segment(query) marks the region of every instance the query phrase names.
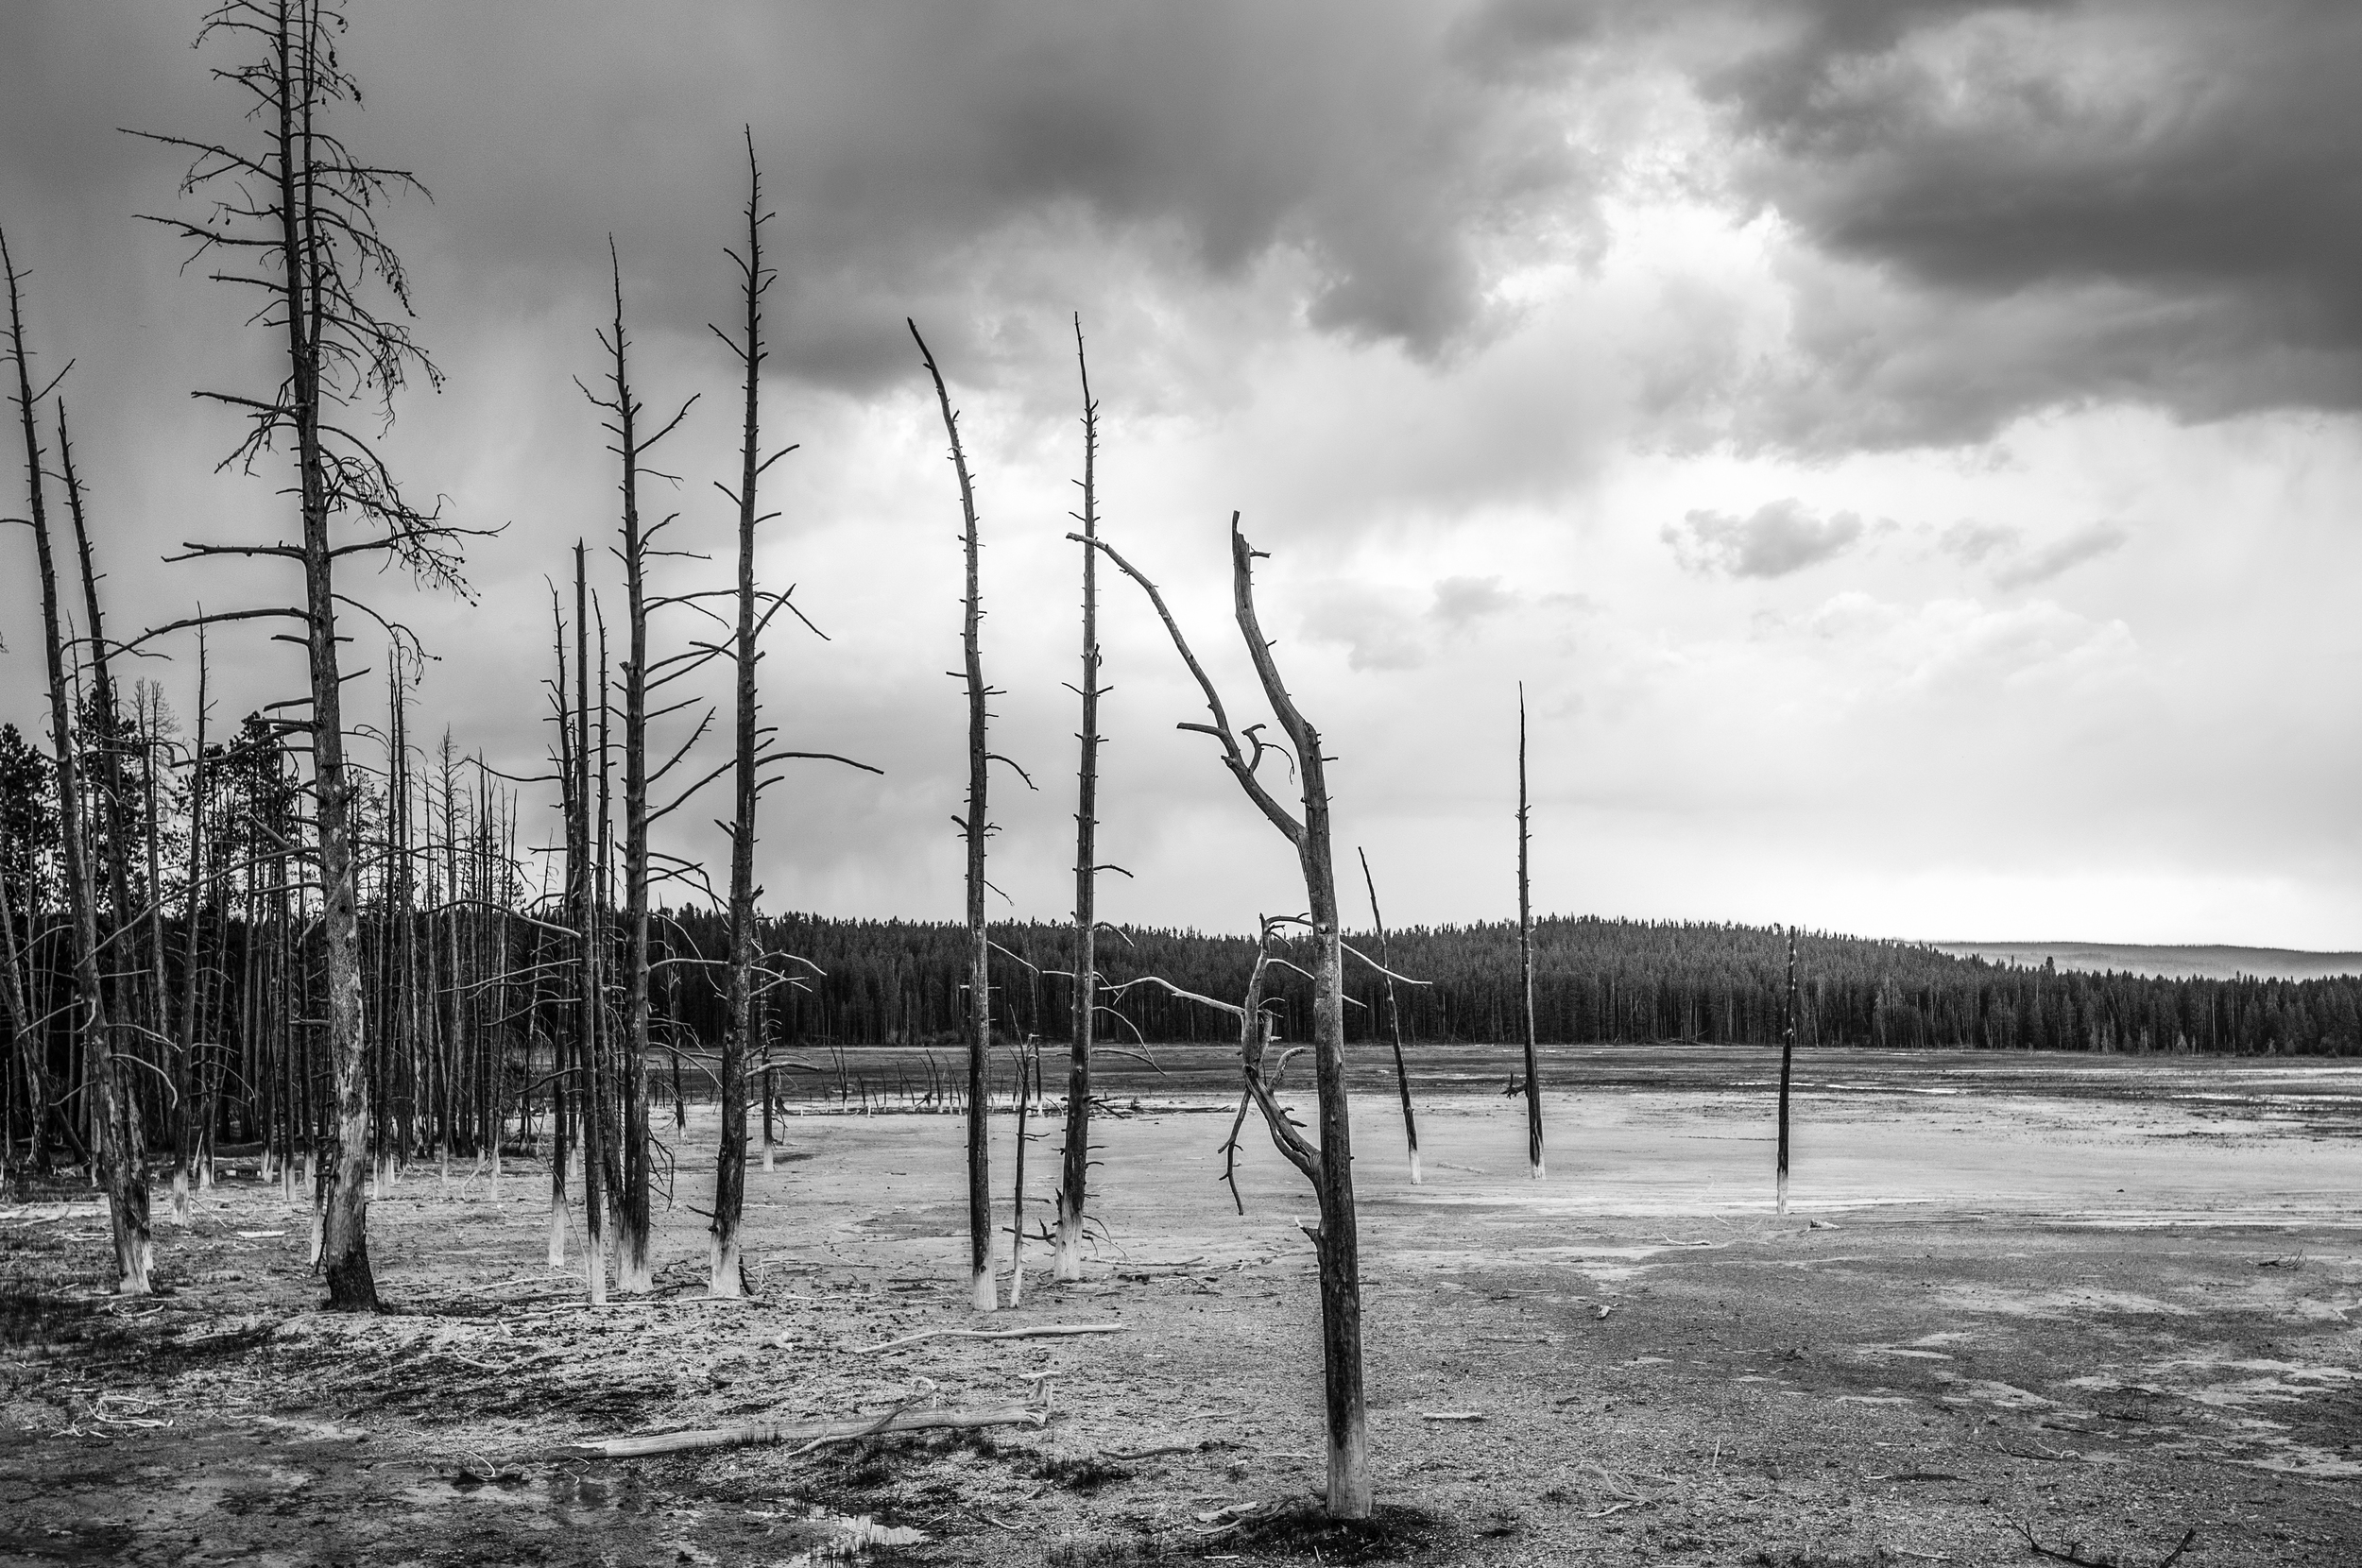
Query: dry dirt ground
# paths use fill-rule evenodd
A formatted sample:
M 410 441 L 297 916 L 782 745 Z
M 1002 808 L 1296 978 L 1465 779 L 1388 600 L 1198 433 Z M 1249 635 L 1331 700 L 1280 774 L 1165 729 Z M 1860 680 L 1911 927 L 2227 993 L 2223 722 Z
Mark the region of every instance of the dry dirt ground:
M 1291 1509 L 1319 1481 L 1319 1399 L 1308 1196 L 1262 1137 L 1249 1139 L 1241 1218 L 1220 1186 L 1222 1053 L 1167 1052 L 1168 1076 L 1127 1075 L 1102 1127 L 1097 1210 L 1107 1232 L 1083 1285 L 1048 1286 L 1036 1245 L 1024 1305 L 991 1324 L 1121 1323 L 1122 1333 L 1058 1339 L 881 1343 L 931 1327 L 967 1327 L 958 1119 L 806 1112 L 784 1122 L 785 1159 L 748 1180 L 754 1305 L 702 1300 L 711 1113 L 691 1116 L 661 1234 L 659 1295 L 587 1309 L 574 1275 L 546 1268 L 546 1172 L 513 1160 L 500 1186 L 418 1169 L 374 1199 L 369 1225 L 387 1316 L 325 1317 L 304 1261 L 305 1219 L 242 1164 L 184 1229 L 160 1225 L 159 1298 L 122 1304 L 94 1293 L 106 1244 L 87 1186 L 68 1185 L 0 1212 L 0 1562 L 332 1563 L 1122 1563 L 1167 1560 L 1839 1565 L 2035 1562 L 2030 1543 L 2095 1564 L 2362 1564 L 2362 1065 L 1827 1053 L 1801 1064 L 1792 1212 L 1772 1214 L 1767 1054 L 1668 1048 L 1552 1052 L 1547 1181 L 1526 1175 L 1521 1103 L 1498 1097 L 1498 1053 L 1422 1053 L 1425 1185 L 1406 1183 L 1398 1116 L 1369 1061 L 1356 1118 L 1378 1527 L 1356 1537 L 1308 1529 Z M 585 1457 L 561 1445 L 597 1436 L 881 1411 L 914 1394 L 952 1406 L 1025 1401 L 1048 1379 L 1047 1424 L 628 1460 Z M 996 1116 L 995 1185 L 1007 1199 L 1015 1120 Z M 1035 1195 L 1054 1165 L 1054 1117 L 1030 1156 Z

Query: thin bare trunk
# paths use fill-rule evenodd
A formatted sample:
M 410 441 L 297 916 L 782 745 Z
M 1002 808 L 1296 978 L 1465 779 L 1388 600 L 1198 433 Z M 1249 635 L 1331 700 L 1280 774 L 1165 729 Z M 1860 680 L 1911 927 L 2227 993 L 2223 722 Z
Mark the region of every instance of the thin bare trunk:
M 1533 1180 L 1544 1179 L 1545 1167 L 1533 978 L 1533 939 L 1530 892 L 1530 847 L 1526 715 L 1523 687 L 1518 683 L 1518 859 L 1517 862 L 1521 989 L 1521 1014 L 1530 1167 Z
M 980 644 L 979 536 L 973 488 L 948 388 L 914 321 L 908 324 L 937 394 L 962 501 L 965 570 L 963 656 L 968 712 L 968 787 L 966 816 L 960 820 L 967 846 L 966 913 L 967 931 L 967 1187 L 972 1299 L 975 1310 L 988 1312 L 998 1308 L 989 1180 L 987 1065 L 990 1042 L 989 944 L 985 924 L 988 748 L 987 688 L 982 667 Z
M 1075 932 L 1070 1041 L 1066 1116 L 1057 1202 L 1053 1278 L 1069 1282 L 1081 1280 L 1088 1172 L 1092 1057 L 1099 977 L 1096 968 L 1096 808 L 1099 735 L 1100 656 L 1096 628 L 1096 403 L 1090 396 L 1079 315 L 1075 319 L 1078 365 L 1083 395 L 1084 468 L 1082 483 L 1083 585 L 1077 826 Z
M 1792 1059 L 1796 1041 L 1798 1002 L 1796 929 L 1792 925 L 1787 929 L 1787 963 L 1783 1004 L 1783 1042 L 1777 1114 L 1777 1146 L 1775 1174 L 1775 1213 L 1787 1213 L 1789 1183 L 1789 1111 Z
M 45 503 L 43 462 L 21 307 L 20 280 L 4 237 L 0 235 L 0 273 L 5 273 L 9 298 L 9 346 L 17 375 L 16 398 L 25 446 L 30 524 L 35 537 L 42 598 L 51 717 L 58 765 L 60 834 L 73 941 L 75 979 L 84 1041 L 95 1059 L 91 1078 L 100 1180 L 107 1195 L 120 1294 L 146 1295 L 152 1253 L 147 1192 L 136 1119 L 128 1088 L 121 1079 L 98 963 L 98 925 L 82 816 L 82 787 L 75 737 L 66 653 Z
M 737 259 L 744 281 L 744 338 L 732 346 L 745 374 L 741 467 L 735 497 L 738 504 L 736 588 L 734 812 L 730 831 L 729 943 L 727 1021 L 720 1060 L 720 1140 L 717 1161 L 709 1290 L 713 1297 L 739 1297 L 747 1293 L 740 1245 L 747 1150 L 745 1104 L 747 1061 L 756 1048 L 755 970 L 757 939 L 753 858 L 756 844 L 759 782 L 758 628 L 754 559 L 759 478 L 765 465 L 760 455 L 760 373 L 763 357 L 761 305 L 770 277 L 762 264 L 762 183 L 748 131 L 749 196 L 746 208 L 746 251 Z M 766 1169 L 770 1168 L 768 1104 L 764 1113 Z
M 1383 969 L 1388 1020 L 1407 1143 L 1410 1182 L 1414 1185 L 1422 1185 L 1422 1171 L 1414 1113 L 1405 1063 L 1399 1009 L 1392 963 L 1389 934 L 1379 908 L 1377 891 L 1365 851 L 1358 851 L 1369 895 L 1374 923 L 1380 945 L 1380 963 Z
M 189 1192 L 197 1175 L 197 1146 L 202 1126 L 190 1104 L 198 1092 L 197 1074 L 192 1070 L 197 1039 L 197 1014 L 200 997 L 203 857 L 206 844 L 208 766 L 206 744 L 209 695 L 209 674 L 204 639 L 199 636 L 198 690 L 189 790 L 187 882 L 184 909 L 183 985 L 173 1050 L 180 1080 L 174 1113 L 174 1194 L 176 1216 L 182 1224 L 190 1223 Z M 161 888 L 154 896 L 161 905 Z
M 575 550 L 576 632 L 576 786 L 581 872 L 578 920 L 579 1048 L 582 1078 L 581 1166 L 586 1244 L 585 1270 L 590 1303 L 603 1305 L 607 1298 L 607 1245 L 603 1200 L 606 1176 L 606 1132 L 602 1082 L 605 986 L 601 912 L 605 896 L 607 773 L 606 762 L 604 629 L 599 687 L 601 697 L 600 774 L 594 831 L 590 780 L 589 621 L 584 544 L 578 540 Z

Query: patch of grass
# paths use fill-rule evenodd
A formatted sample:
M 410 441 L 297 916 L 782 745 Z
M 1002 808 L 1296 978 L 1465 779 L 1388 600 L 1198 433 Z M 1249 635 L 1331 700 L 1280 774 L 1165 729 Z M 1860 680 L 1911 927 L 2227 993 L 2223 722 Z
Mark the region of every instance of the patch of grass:
M 1131 1468 L 1095 1456 L 1075 1457 L 1043 1457 L 1032 1467 L 1035 1477 L 1079 1493 L 1089 1494 L 1113 1482 L 1129 1479 L 1138 1473 Z
M 1378 1505 L 1367 1520 L 1341 1520 L 1330 1517 L 1316 1502 L 1292 1500 L 1243 1521 L 1235 1527 L 1181 1543 L 1178 1551 L 1195 1557 L 1251 1552 L 1264 1557 L 1299 1558 L 1326 1564 L 1353 1564 L 1414 1560 L 1421 1550 L 1438 1543 L 1446 1533 L 1442 1520 L 1427 1510 L 1400 1504 Z

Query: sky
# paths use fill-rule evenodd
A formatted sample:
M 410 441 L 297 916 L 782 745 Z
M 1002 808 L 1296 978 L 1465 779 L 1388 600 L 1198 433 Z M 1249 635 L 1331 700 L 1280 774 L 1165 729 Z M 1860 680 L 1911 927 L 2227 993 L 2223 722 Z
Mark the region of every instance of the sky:
M 346 589 L 424 639 L 413 728 L 522 775 L 545 758 L 550 592 L 577 537 L 613 542 L 616 467 L 576 380 L 596 377 L 614 241 L 642 397 L 664 413 L 695 394 L 648 504 L 678 516 L 661 586 L 686 592 L 730 581 L 737 373 L 707 324 L 729 321 L 749 129 L 775 212 L 765 438 L 798 448 L 768 471 L 760 571 L 829 635 L 774 627 L 762 689 L 784 745 L 860 757 L 884 777 L 803 763 L 765 797 L 760 873 L 768 908 L 954 919 L 962 907 L 959 497 L 907 317 L 945 368 L 979 486 L 994 745 L 1031 775 L 994 774 L 993 918 L 1070 915 L 1078 679 L 1079 313 L 1101 417 L 1104 533 L 1160 586 L 1236 713 L 1257 705 L 1228 602 L 1228 518 L 1263 552 L 1256 591 L 1291 690 L 1327 740 L 1341 855 L 1366 848 L 1395 925 L 1514 916 L 1518 686 L 1529 708 L 1536 909 L 1664 920 L 1745 920 L 1930 940 L 2069 939 L 2362 947 L 2362 10 L 2337 0 L 1765 0 L 708 5 L 363 0 L 346 53 L 368 95 L 337 128 L 370 162 L 413 170 L 428 190 L 385 210 L 442 384 L 403 389 L 383 449 L 407 486 L 471 527 L 468 598 L 357 571 Z M 67 397 L 114 628 L 285 596 L 280 566 L 163 562 L 180 542 L 276 538 L 292 523 L 282 472 L 221 469 L 236 421 L 192 392 L 269 388 L 271 341 L 155 216 L 202 219 L 176 153 L 123 130 L 249 136 L 193 4 L 27 0 L 0 9 L 0 223 L 26 271 L 33 349 Z M 1138 590 L 1104 574 L 1102 844 L 1108 919 L 1230 929 L 1304 903 L 1292 854 L 1217 764 L 1194 689 Z M 42 679 L 29 539 L 0 537 L 0 718 L 39 725 Z M 300 686 L 293 650 L 234 626 L 213 638 L 219 724 Z M 670 846 L 721 868 L 719 789 L 668 818 Z M 372 724 L 385 660 L 357 624 L 358 707 Z M 191 711 L 193 648 L 140 668 Z M 677 610 L 655 624 L 659 654 L 704 632 Z M 556 833 L 543 791 L 527 790 L 527 838 Z M 657 726 L 663 751 L 689 738 L 694 707 Z

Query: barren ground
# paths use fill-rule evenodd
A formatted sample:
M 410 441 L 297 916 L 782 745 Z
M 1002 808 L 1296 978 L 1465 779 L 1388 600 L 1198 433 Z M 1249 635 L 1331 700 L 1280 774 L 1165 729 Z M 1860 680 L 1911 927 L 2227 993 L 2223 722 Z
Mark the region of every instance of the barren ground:
M 1425 1185 L 1406 1184 L 1399 1120 L 1377 1055 L 1356 1064 L 1371 1433 L 1383 1527 L 1360 1542 L 1201 1519 L 1236 1503 L 1288 1504 L 1319 1484 L 1320 1419 L 1308 1195 L 1260 1134 L 1249 1138 L 1241 1219 L 1219 1185 L 1225 1052 L 1164 1051 L 1167 1077 L 1126 1071 L 1104 1123 L 1096 1209 L 1109 1232 L 1084 1285 L 1048 1287 L 1037 1245 L 1024 1306 L 992 1323 L 1122 1322 L 1121 1335 L 995 1343 L 940 1338 L 884 1352 L 864 1348 L 930 1326 L 965 1326 L 959 1119 L 813 1113 L 787 1119 L 779 1167 L 748 1176 L 755 1305 L 702 1302 L 712 1114 L 691 1116 L 661 1234 L 659 1297 L 585 1309 L 575 1276 L 545 1268 L 546 1171 L 513 1159 L 499 1188 L 419 1167 L 372 1202 L 372 1250 L 390 1315 L 360 1321 L 317 1314 L 304 1221 L 241 1160 L 185 1231 L 161 1224 L 158 1299 L 122 1304 L 94 1293 L 107 1248 L 88 1186 L 72 1183 L 0 1211 L 0 1561 L 94 1563 L 798 1562 L 852 1550 L 847 1516 L 925 1538 L 870 1551 L 875 1562 L 1114 1563 L 1153 1560 L 1857 1564 L 2031 1561 L 2025 1535 L 2094 1562 L 2156 1565 L 2194 1528 L 2182 1564 L 2362 1562 L 2362 1065 L 1816 1052 L 1801 1063 L 1792 1213 L 1771 1212 L 1770 1053 L 1677 1048 L 1551 1051 L 1548 1180 L 1526 1177 L 1521 1103 L 1498 1097 L 1504 1053 L 1420 1049 Z M 881 1410 L 931 1381 L 941 1405 L 1020 1401 L 1047 1375 L 1053 1398 L 1047 1425 L 625 1460 L 570 1457 L 558 1445 L 595 1436 Z M 1048 1191 L 1056 1119 L 1036 1120 L 1028 1187 Z M 995 1185 L 1007 1194 L 1015 1118 L 996 1116 Z

